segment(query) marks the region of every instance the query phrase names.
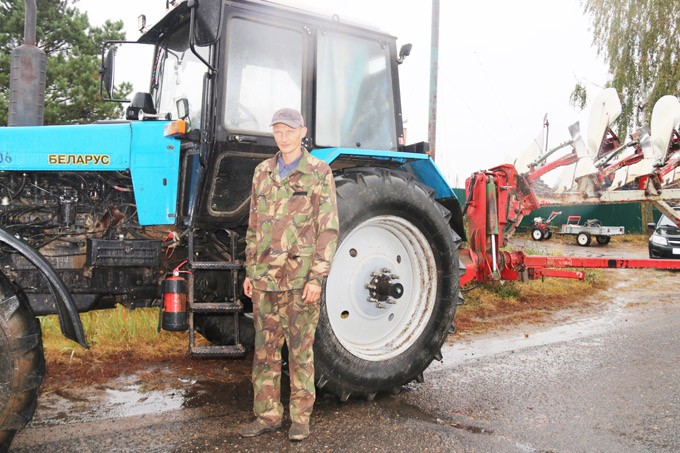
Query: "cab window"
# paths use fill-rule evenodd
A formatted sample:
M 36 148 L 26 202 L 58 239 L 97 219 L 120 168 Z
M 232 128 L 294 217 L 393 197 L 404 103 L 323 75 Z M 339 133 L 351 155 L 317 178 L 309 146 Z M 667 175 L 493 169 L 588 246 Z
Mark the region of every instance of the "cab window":
M 389 49 L 385 44 L 374 40 L 333 32 L 319 33 L 317 50 L 316 95 L 316 144 L 320 146 L 331 146 L 372 149 L 393 150 L 397 149 L 395 110 L 393 95 Z
M 270 122 L 273 112 L 280 108 L 287 107 L 300 109 L 302 100 L 303 36 L 299 31 L 277 27 L 242 18 L 233 18 L 229 21 L 226 103 L 224 125 L 229 130 L 244 133 L 271 134 Z

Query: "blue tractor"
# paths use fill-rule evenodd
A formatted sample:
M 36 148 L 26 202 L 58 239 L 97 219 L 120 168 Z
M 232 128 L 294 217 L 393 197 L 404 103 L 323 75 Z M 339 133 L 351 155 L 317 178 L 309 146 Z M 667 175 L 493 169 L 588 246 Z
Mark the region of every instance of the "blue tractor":
M 242 293 L 244 246 L 252 175 L 256 165 L 277 151 L 269 123 L 273 111 L 281 107 L 300 108 L 308 123 L 307 149 L 331 165 L 336 179 L 341 227 L 340 243 L 325 289 L 315 347 L 317 387 L 346 400 L 352 396 L 374 397 L 378 392 L 398 390 L 403 384 L 420 379 L 431 361 L 442 358 L 440 349 L 453 324 L 454 309 L 460 303 L 458 247 L 464 234 L 462 216 L 457 199 L 426 151 L 427 143 L 405 145 L 397 68 L 411 48 L 396 49 L 396 38 L 374 29 L 262 1 L 189 0 L 175 3 L 160 21 L 146 30 L 137 42 L 105 42 L 102 53 L 102 94 L 109 101 L 115 85 L 116 51 L 127 45 L 153 48 L 148 92 L 134 94 L 123 119 L 82 125 L 40 126 L 41 105 L 26 96 L 32 81 L 13 74 L 9 127 L 0 128 L 0 443 L 6 449 L 15 433 L 30 420 L 45 370 L 38 316 L 58 313 L 64 336 L 88 347 L 78 313 L 124 305 L 130 308 L 157 306 L 163 310 L 163 328 L 188 331 L 191 355 L 213 357 L 244 357 L 252 343 L 251 302 Z M 195 344 L 197 333 L 211 341 L 210 347 Z

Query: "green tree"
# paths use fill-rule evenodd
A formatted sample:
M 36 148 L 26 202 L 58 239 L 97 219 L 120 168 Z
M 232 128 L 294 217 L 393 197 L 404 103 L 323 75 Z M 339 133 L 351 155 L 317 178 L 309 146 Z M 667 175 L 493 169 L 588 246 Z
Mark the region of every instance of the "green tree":
M 44 121 L 46 125 L 56 124 L 88 123 L 101 119 L 120 118 L 122 113 L 122 107 L 119 103 L 102 102 L 99 95 L 99 73 L 101 44 L 108 39 L 124 39 L 123 23 L 107 21 L 102 27 L 94 27 L 90 25 L 87 15 L 73 6 L 78 0 L 37 0 L 37 45 L 45 52 L 47 59 Z M 24 0 L 0 0 L 0 49 L 0 125 L 7 125 L 11 51 L 23 43 L 24 15 Z M 121 84 L 116 96 L 120 98 L 129 96 L 131 84 Z
M 608 64 L 612 79 L 609 84 L 617 89 L 622 103 L 623 112 L 616 123 L 620 132 L 624 132 L 629 128 L 634 129 L 649 121 L 654 103 L 661 97 L 669 94 L 680 95 L 680 62 L 678 58 L 680 50 L 680 10 L 677 0 L 582 0 L 584 11 L 592 20 L 593 32 L 593 40 L 599 55 L 603 56 Z M 572 96 L 572 103 L 583 106 L 585 99 L 578 94 L 584 88 L 578 84 Z

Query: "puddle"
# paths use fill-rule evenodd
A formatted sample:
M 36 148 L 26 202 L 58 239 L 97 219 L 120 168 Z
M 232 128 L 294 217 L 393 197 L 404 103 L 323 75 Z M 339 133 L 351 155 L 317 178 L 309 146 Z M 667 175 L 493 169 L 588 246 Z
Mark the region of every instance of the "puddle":
M 211 406 L 220 408 L 239 407 L 250 402 L 249 382 L 228 383 L 187 379 L 163 379 L 163 383 L 155 383 L 156 388 L 151 388 L 150 382 L 140 379 L 136 374 L 116 379 L 106 386 L 70 389 L 60 389 L 55 392 L 39 396 L 39 405 L 31 425 L 35 427 L 61 425 L 156 414 L 183 409 L 193 409 Z
M 459 421 L 448 420 L 437 417 L 424 411 L 418 407 L 404 402 L 397 398 L 389 397 L 390 398 L 381 399 L 380 403 L 382 408 L 392 413 L 392 418 L 405 418 L 411 420 L 424 421 L 422 422 L 448 426 L 475 434 L 485 434 L 489 435 L 495 432 L 489 428 L 462 423 Z
M 429 371 L 446 369 L 476 358 L 491 356 L 527 348 L 592 337 L 605 332 L 615 327 L 618 322 L 625 321 L 630 316 L 629 307 L 634 305 L 639 306 L 650 302 L 649 289 L 642 284 L 649 277 L 634 270 L 617 270 L 617 275 L 621 276 L 625 271 L 626 275 L 614 285 L 605 297 L 611 298 L 602 312 L 588 314 L 576 313 L 567 320 L 553 327 L 545 326 L 538 327 L 533 325 L 510 332 L 502 332 L 488 338 L 481 337 L 475 337 L 473 341 L 460 340 L 451 344 L 445 345 L 442 349 L 444 362 L 432 362 Z

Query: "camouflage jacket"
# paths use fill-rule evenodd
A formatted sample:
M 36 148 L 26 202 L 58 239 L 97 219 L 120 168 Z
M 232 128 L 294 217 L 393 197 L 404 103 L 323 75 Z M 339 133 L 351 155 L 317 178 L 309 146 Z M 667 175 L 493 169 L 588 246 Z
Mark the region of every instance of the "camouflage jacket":
M 321 286 L 330 269 L 330 264 L 336 250 L 339 228 L 336 200 L 335 185 L 331 169 L 326 163 L 312 156 L 303 147 L 303 156 L 295 169 L 282 181 L 277 166 L 278 154 L 260 163 L 255 169 L 251 194 L 249 224 L 246 236 L 246 272 L 256 289 L 266 291 L 284 291 L 304 288 L 306 281 Z

